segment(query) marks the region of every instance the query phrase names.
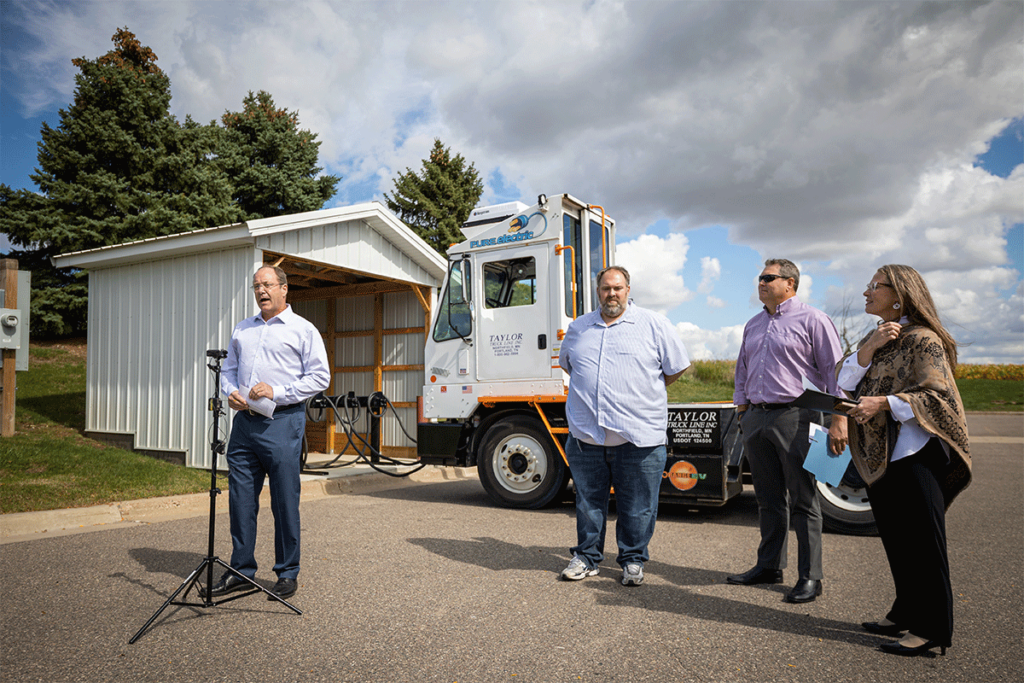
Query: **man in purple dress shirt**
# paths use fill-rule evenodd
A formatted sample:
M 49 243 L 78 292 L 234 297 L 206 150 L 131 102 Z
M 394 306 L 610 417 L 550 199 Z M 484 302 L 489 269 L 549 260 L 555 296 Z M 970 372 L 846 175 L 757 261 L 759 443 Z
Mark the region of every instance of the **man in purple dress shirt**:
M 787 559 L 788 534 L 791 517 L 798 541 L 798 582 L 785 598 L 787 602 L 811 602 L 822 593 L 822 520 L 814 476 L 802 468 L 809 449 L 809 422 L 818 421 L 821 414 L 790 405 L 803 391 L 803 377 L 824 392 L 839 396 L 835 368 L 842 355 L 837 330 L 828 315 L 805 304 L 796 297 L 800 271 L 789 259 L 768 259 L 759 278 L 758 293 L 765 308 L 747 323 L 736 367 L 734 399 L 759 509 L 761 539 L 757 553 L 757 564 L 747 572 L 727 577 L 728 583 L 746 585 L 782 582 Z M 829 430 L 830 446 L 835 454 L 843 451 L 847 442 L 846 416 L 833 416 Z

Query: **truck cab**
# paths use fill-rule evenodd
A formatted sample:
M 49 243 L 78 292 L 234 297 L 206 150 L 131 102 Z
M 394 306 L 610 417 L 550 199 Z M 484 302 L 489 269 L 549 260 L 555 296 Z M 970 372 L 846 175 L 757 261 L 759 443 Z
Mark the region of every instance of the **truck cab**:
M 423 417 L 430 419 L 467 419 L 479 408 L 481 398 L 529 395 L 564 395 L 569 379 L 557 363 L 560 340 L 572 319 L 597 306 L 593 278 L 614 259 L 614 222 L 592 207 L 566 194 L 548 198 L 542 194 L 532 208 L 518 202 L 474 210 L 463 229 L 467 239 L 449 249 L 449 270 L 426 344 L 424 363 Z
M 421 462 L 478 468 L 484 488 L 500 503 L 517 507 L 536 507 L 549 502 L 563 490 L 569 479 L 562 445 L 567 434 L 564 407 L 569 377 L 558 365 L 559 345 L 571 320 L 597 307 L 594 279 L 601 269 L 614 263 L 615 223 L 601 208 L 565 194 L 552 196 L 540 195 L 532 207 L 520 202 L 477 208 L 463 227 L 466 240 L 448 249 L 449 268 L 425 347 L 422 419 L 418 427 L 418 450 Z

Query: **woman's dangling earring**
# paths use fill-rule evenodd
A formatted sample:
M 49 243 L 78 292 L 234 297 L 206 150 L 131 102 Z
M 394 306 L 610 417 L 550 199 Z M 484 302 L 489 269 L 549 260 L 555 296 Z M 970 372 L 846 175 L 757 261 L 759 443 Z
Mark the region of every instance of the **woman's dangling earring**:
M 893 304 L 892 308 L 895 310 L 897 310 L 901 307 L 899 302 L 897 302 Z

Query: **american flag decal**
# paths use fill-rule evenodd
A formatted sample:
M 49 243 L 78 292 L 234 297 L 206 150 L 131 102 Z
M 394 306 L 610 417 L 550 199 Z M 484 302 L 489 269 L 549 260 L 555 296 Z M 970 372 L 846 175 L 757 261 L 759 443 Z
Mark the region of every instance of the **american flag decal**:
M 471 394 L 472 392 L 472 386 L 468 385 L 464 385 L 462 388 L 462 393 L 465 394 Z

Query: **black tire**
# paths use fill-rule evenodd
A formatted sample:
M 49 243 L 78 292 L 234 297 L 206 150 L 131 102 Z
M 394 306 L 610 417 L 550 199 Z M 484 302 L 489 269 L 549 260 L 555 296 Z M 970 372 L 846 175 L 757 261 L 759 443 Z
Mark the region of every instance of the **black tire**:
M 512 415 L 498 420 L 485 432 L 477 457 L 477 464 L 480 481 L 491 499 L 500 506 L 523 509 L 539 509 L 555 501 L 565 489 L 568 479 L 567 469 L 550 436 L 538 420 L 521 415 Z
M 823 482 L 817 482 L 819 500 L 823 518 L 823 528 L 832 532 L 853 535 L 866 536 L 878 534 L 877 526 L 867 497 L 866 486 L 851 463 L 839 487 L 833 487 Z

